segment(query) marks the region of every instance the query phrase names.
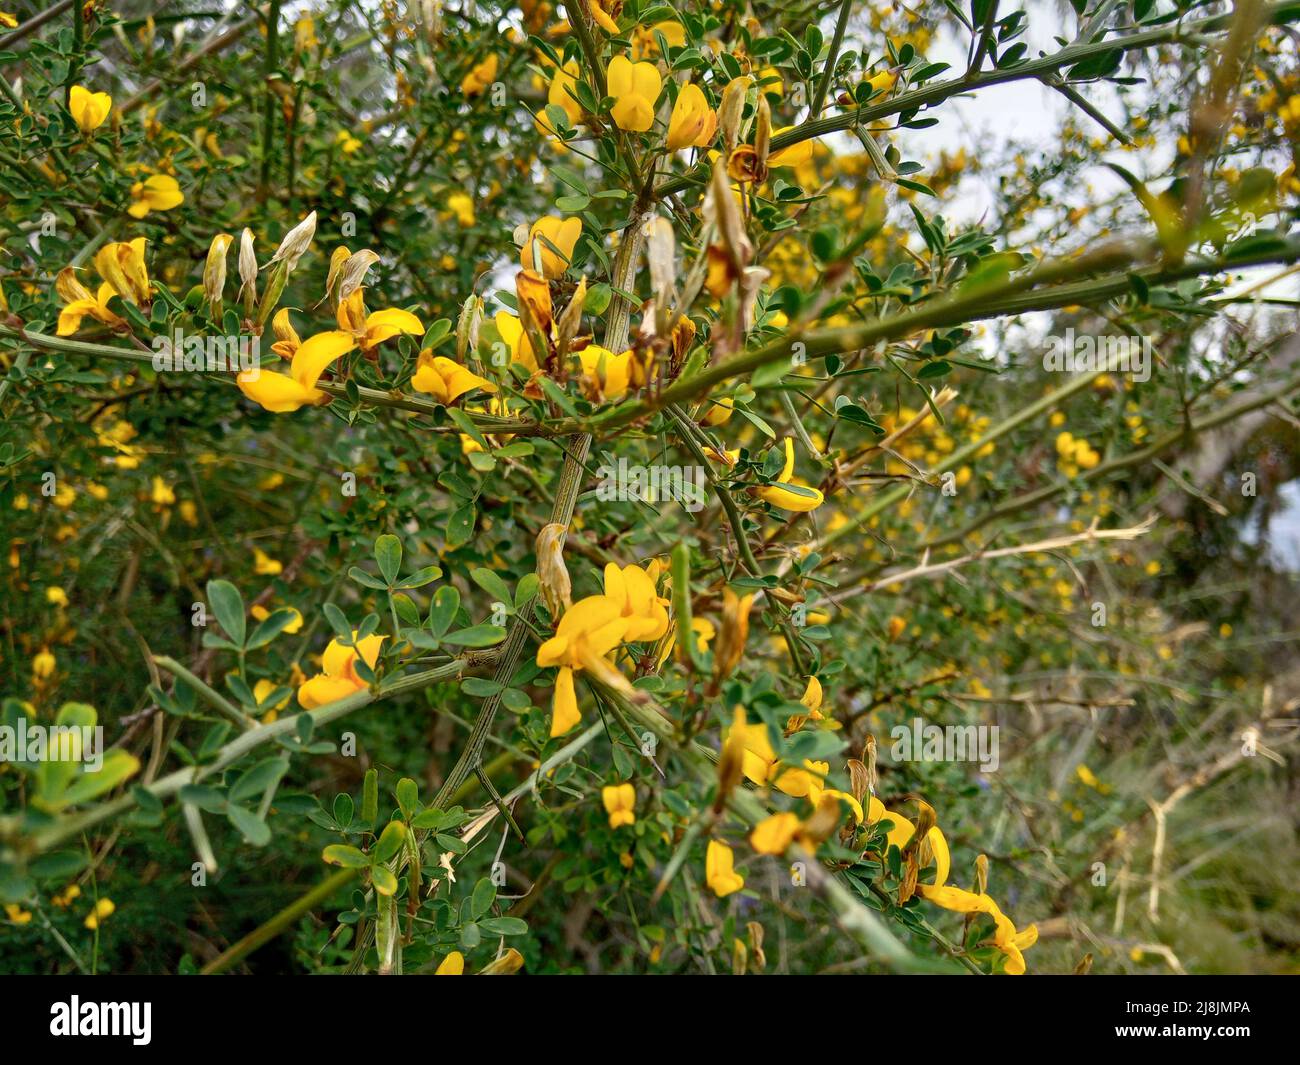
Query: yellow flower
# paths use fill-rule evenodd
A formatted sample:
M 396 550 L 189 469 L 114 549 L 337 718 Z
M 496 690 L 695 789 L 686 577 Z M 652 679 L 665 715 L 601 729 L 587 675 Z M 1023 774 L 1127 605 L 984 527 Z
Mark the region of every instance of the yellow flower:
M 631 63 L 624 55 L 613 57 L 607 68 L 608 94 L 616 99 L 610 112 L 619 128 L 630 131 L 644 132 L 650 129 L 654 121 L 655 104 L 662 87 L 662 79 L 654 64 L 646 62 Z
M 620 605 L 620 613 L 628 622 L 622 639 L 628 642 L 654 642 L 666 635 L 669 625 L 667 610 L 668 600 L 657 595 L 654 576 L 634 564 L 620 568 L 616 563 L 610 563 L 605 566 L 603 587 L 605 596 Z
M 254 572 L 259 575 L 275 576 L 281 573 L 283 569 L 282 563 L 270 557 L 266 552 L 259 548 L 254 548 Z
M 536 373 L 539 368 L 534 355 L 530 341 L 524 330 L 519 318 L 503 310 L 496 313 L 494 320 L 499 335 L 510 351 L 511 361 L 524 367 L 531 373 Z
M 779 856 L 785 853 L 802 825 L 795 813 L 781 812 L 770 816 L 757 824 L 749 837 L 751 845 L 756 853 Z
M 387 637 L 375 634 L 359 640 L 355 629 L 352 636 L 356 646 L 346 647 L 337 639 L 331 640 L 322 656 L 322 672 L 304 682 L 298 689 L 297 698 L 300 706 L 306 711 L 332 703 L 365 688 L 369 685 L 356 671 L 358 656 L 372 672 L 375 668 L 382 646 Z
M 293 635 L 301 630 L 303 623 L 302 615 L 296 608 L 286 607 L 280 609 L 289 609 L 295 618 L 280 631 L 286 634 Z M 259 622 L 267 619 L 272 612 L 265 607 L 258 604 L 250 607 L 250 615 Z
M 576 60 L 571 60 L 561 68 L 557 68 L 548 88 L 547 104 L 560 107 L 565 113 L 570 125 L 576 125 L 582 117 L 582 109 L 575 96 L 577 76 L 581 70 Z M 538 118 L 545 132 L 553 134 L 555 132 L 544 125 L 544 114 Z
M 606 657 L 622 640 L 629 621 L 622 615 L 623 603 L 606 596 L 589 596 L 575 603 L 560 620 L 554 636 L 539 647 L 536 658 L 539 667 L 558 666 L 552 709 L 551 737 L 558 737 L 570 731 L 580 720 L 574 685 L 574 671 L 585 669 L 606 683 L 626 691 L 631 686 Z
M 358 288 L 340 302 L 336 316 L 340 330 L 350 333 L 363 352 L 370 352 L 382 342 L 400 334 L 423 335 L 424 328 L 419 318 L 410 312 L 394 308 L 368 313 L 364 303 L 364 289 Z
M 797 167 L 805 165 L 811 161 L 813 152 L 813 140 L 805 140 L 788 147 L 771 153 L 768 159 L 768 168 L 783 167 Z M 773 138 L 793 129 L 791 125 L 773 131 Z
M 743 773 L 747 779 L 759 786 L 771 784 L 784 793 L 796 797 L 808 797 L 816 806 L 824 787 L 823 781 L 829 770 L 828 763 L 805 760 L 802 768 L 783 768 L 772 747 L 767 724 L 761 721 L 751 725 L 738 719 L 729 730 L 729 739 L 738 738 L 743 745 Z
M 625 396 L 634 375 L 634 353 L 630 350 L 615 354 L 601 346 L 592 344 L 577 353 L 584 375 L 588 380 L 588 392 L 593 399 L 600 398 L 611 401 L 615 401 Z
M 635 788 L 629 781 L 618 785 L 605 786 L 602 790 L 602 801 L 608 816 L 611 829 L 616 829 L 621 826 L 634 824 L 636 819 L 634 814 L 635 798 Z
M 453 215 L 461 226 L 467 228 L 473 226 L 475 222 L 474 201 L 469 195 L 463 192 L 456 192 L 449 196 L 446 203 L 447 211 Z
M 708 845 L 706 856 L 706 883 L 720 899 L 744 887 L 744 877 L 734 871 L 734 854 L 729 846 L 712 839 Z
M 83 923 L 85 928 L 92 930 L 99 928 L 103 920 L 107 919 L 115 910 L 115 905 L 110 898 L 100 898 L 95 904 L 94 908 L 86 917 Z
M 444 405 L 452 405 L 463 395 L 477 388 L 490 393 L 497 392 L 497 386 L 447 357 L 433 355 L 429 348 L 420 352 L 417 362 L 417 370 L 411 381 L 412 387 L 416 390 L 433 396 Z
M 136 182 L 130 190 L 133 202 L 128 208 L 128 214 L 137 219 L 142 219 L 148 215 L 150 211 L 164 211 L 172 209 L 184 202 L 184 197 L 175 178 L 169 175 L 159 174 L 150 177 L 142 182 Z
M 112 98 L 107 92 L 92 92 L 83 86 L 74 84 L 69 93 L 69 110 L 83 134 L 90 134 L 106 120 L 112 109 Z
M 150 498 L 155 507 L 161 507 L 174 505 L 176 501 L 174 490 L 159 476 L 155 475 L 152 479 Z
M 521 264 L 525 270 L 535 270 L 540 259 L 540 272 L 547 280 L 562 277 L 572 259 L 575 245 L 582 229 L 581 219 L 575 218 L 561 219 L 554 216 L 547 216 L 537 221 L 531 226 L 528 237 L 521 251 Z
M 435 971 L 435 975 L 463 975 L 465 966 L 464 958 L 461 952 L 453 951 L 444 958 Z
M 32 668 L 33 676 L 39 680 L 48 679 L 53 673 L 56 667 L 56 660 L 54 655 L 47 649 L 43 649 L 32 658 Z
M 814 719 L 822 719 L 821 709 L 824 699 L 824 695 L 822 685 L 816 676 L 810 676 L 805 691 L 800 700 L 801 704 L 807 708 Z
M 276 339 L 271 346 L 271 351 L 284 358 L 292 359 L 302 342 L 292 324 L 289 311 L 287 307 L 276 312 L 272 319 L 272 330 Z
M 757 489 L 758 496 L 780 509 L 795 512 L 809 512 L 824 503 L 824 495 L 820 490 L 795 483 L 792 479 L 794 464 L 793 442 L 787 437 L 784 441 L 785 461 L 780 475 L 775 484 Z
M 620 32 L 617 23 L 611 13 L 621 11 L 622 6 L 622 0 L 592 0 L 588 7 L 594 21 L 604 30 L 610 34 L 616 35 Z
M 496 79 L 498 68 L 498 56 L 494 53 L 474 66 L 470 72 L 461 80 L 461 91 L 467 96 L 478 95 L 485 91 Z
M 944 886 L 918 885 L 918 892 L 926 899 L 945 909 L 963 914 L 980 913 L 990 916 L 995 924 L 994 944 L 1006 957 L 1004 972 L 1009 975 L 1022 975 L 1026 970 L 1022 951 L 1034 945 L 1038 937 L 1037 925 L 1031 925 L 1023 931 L 1017 931 L 1014 924 L 1002 912 L 995 901 L 987 895 L 972 893 L 956 887 Z
M 276 720 L 279 710 L 288 705 L 289 697 L 288 693 L 273 705 L 266 705 L 267 698 L 280 686 L 273 681 L 263 678 L 256 682 L 253 689 L 253 695 L 263 715 L 262 719 L 263 723 L 270 723 Z
M 717 113 L 710 107 L 703 91 L 693 83 L 683 86 L 674 105 L 669 123 L 666 146 L 671 152 L 687 147 L 705 147 L 715 138 L 718 126 Z
M 6 904 L 4 908 L 9 921 L 18 925 L 24 925 L 30 922 L 32 918 L 32 914 L 28 911 L 24 910 L 17 904 Z
M 118 293 L 107 281 L 101 282 L 94 296 L 77 280 L 71 268 L 64 268 L 56 278 L 56 291 L 67 301 L 60 313 L 56 330 L 57 336 L 70 336 L 80 328 L 82 320 L 88 316 L 112 328 L 117 328 L 125 324 L 122 318 L 109 309 L 108 303 Z
M 65 591 L 61 587 L 53 586 L 46 589 L 46 599 L 48 603 L 60 607 L 66 607 L 68 604 L 68 599 Z
M 269 411 L 279 413 L 296 411 L 303 405 L 320 405 L 329 402 L 329 395 L 315 386 L 327 366 L 355 347 L 355 340 L 350 333 L 339 331 L 319 333 L 303 342 L 293 354 L 288 375 L 257 368 L 245 371 L 236 378 L 237 385 L 245 395 Z

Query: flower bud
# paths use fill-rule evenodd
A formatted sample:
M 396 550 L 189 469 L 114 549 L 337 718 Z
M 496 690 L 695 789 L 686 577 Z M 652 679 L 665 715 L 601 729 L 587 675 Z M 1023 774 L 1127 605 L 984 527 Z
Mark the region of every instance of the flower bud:
M 211 242 L 204 268 L 203 281 L 203 291 L 209 307 L 210 317 L 214 322 L 220 319 L 227 272 L 226 260 L 228 249 L 233 239 L 230 234 L 217 234 Z
M 247 313 L 251 313 L 251 309 L 257 298 L 256 285 L 259 270 L 254 249 L 254 235 L 248 227 L 242 230 L 238 260 L 238 269 L 242 285 L 236 298 L 244 303 Z

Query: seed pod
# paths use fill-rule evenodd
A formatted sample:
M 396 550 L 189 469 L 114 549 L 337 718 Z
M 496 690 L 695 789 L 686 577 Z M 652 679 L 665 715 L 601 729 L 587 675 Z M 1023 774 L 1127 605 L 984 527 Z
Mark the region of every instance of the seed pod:
M 565 524 L 552 522 L 544 526 L 536 537 L 535 549 L 537 562 L 536 567 L 540 593 L 553 619 L 558 619 L 571 604 L 571 582 L 563 557 L 563 550 L 567 529 Z

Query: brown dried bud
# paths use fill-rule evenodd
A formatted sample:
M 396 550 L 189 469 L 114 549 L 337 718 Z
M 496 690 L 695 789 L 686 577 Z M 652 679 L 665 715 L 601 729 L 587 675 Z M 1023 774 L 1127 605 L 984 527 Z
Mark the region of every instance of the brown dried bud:
M 868 768 L 862 762 L 856 759 L 848 759 L 847 763 L 850 779 L 850 793 L 860 804 L 864 804 L 867 795 L 870 789 Z
M 563 549 L 568 527 L 561 523 L 552 522 L 544 526 L 538 534 L 535 545 L 536 557 L 536 570 L 539 580 L 539 591 L 553 619 L 559 619 L 571 604 L 571 581 L 564 562 Z
M 730 81 L 723 91 L 718 113 L 725 155 L 729 155 L 737 144 L 746 95 L 753 80 L 750 76 L 741 76 Z
M 728 677 L 739 663 L 743 653 L 749 630 L 749 616 L 755 595 L 738 596 L 729 588 L 725 588 L 723 595 L 722 621 L 716 644 L 714 668 L 715 680 L 720 681 Z
M 738 705 L 735 710 L 733 723 L 724 740 L 718 764 L 718 785 L 713 809 L 715 813 L 721 813 L 730 794 L 743 778 L 743 771 L 745 747 L 744 743 L 746 718 L 744 708 Z
M 750 952 L 756 969 L 761 970 L 766 967 L 766 958 L 763 950 L 764 934 L 764 927 L 756 921 L 750 921 L 746 926 L 749 938 Z
M 987 888 L 989 863 L 986 855 L 980 853 L 975 860 L 975 893 L 982 895 L 986 893 Z

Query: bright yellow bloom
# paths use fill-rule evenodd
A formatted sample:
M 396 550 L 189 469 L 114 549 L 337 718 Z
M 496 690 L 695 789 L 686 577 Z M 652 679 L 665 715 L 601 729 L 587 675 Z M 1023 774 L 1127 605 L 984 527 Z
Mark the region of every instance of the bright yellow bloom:
M 788 147 L 771 153 L 768 159 L 768 168 L 785 167 L 797 167 L 805 165 L 811 161 L 813 152 L 813 140 L 805 140 Z M 773 131 L 773 138 L 793 129 L 791 125 Z
M 560 620 L 554 636 L 539 647 L 536 660 L 539 667 L 558 666 L 552 709 L 551 737 L 563 736 L 580 722 L 574 684 L 574 671 L 586 669 L 602 681 L 626 691 L 631 686 L 606 657 L 623 639 L 630 620 L 622 615 L 623 602 L 605 596 L 589 596 L 575 603 Z
M 918 891 L 925 899 L 951 911 L 965 914 L 982 913 L 991 917 L 995 925 L 994 945 L 1006 956 L 1004 972 L 1009 975 L 1021 975 L 1027 970 L 1022 952 L 1037 943 L 1038 933 L 1036 923 L 1019 932 L 1011 920 L 1004 915 L 994 900 L 987 895 L 973 893 L 954 887 L 918 885 Z
M 358 656 L 370 670 L 374 671 L 383 643 L 388 637 L 375 634 L 359 640 L 354 629 L 355 647 L 346 647 L 335 638 L 328 644 L 322 656 L 322 672 L 306 681 L 299 687 L 297 695 L 299 705 L 305 710 L 311 710 L 331 703 L 366 688 L 368 684 L 356 671 Z
M 662 79 L 654 64 L 646 62 L 633 63 L 620 54 L 611 60 L 607 69 L 608 94 L 616 99 L 610 113 L 620 129 L 644 133 L 654 124 L 655 103 L 662 88 Z
M 461 91 L 467 96 L 478 95 L 485 91 L 496 79 L 498 68 L 498 56 L 494 53 L 474 66 L 470 72 L 461 80 Z
M 144 257 L 147 241 L 142 237 L 128 242 L 115 242 L 104 245 L 94 256 L 94 263 L 100 275 L 124 301 L 141 306 L 147 306 L 152 301 L 152 290 Z
M 56 291 L 67 301 L 60 313 L 56 331 L 57 336 L 70 336 L 80 328 L 82 320 L 88 316 L 112 328 L 123 326 L 125 321 L 108 308 L 108 303 L 118 293 L 107 281 L 102 282 L 93 296 L 77 278 L 71 268 L 65 268 L 56 277 Z
M 662 638 L 668 632 L 669 620 L 666 607 L 669 601 L 657 594 L 654 576 L 634 564 L 621 568 L 614 562 L 605 566 L 603 587 L 605 596 L 620 605 L 620 613 L 628 622 L 622 638 L 627 642 L 654 642 Z
M 90 134 L 106 120 L 112 109 L 112 98 L 107 92 L 92 92 L 83 86 L 76 85 L 71 88 L 69 95 L 69 110 L 82 133 Z
M 364 301 L 364 289 L 358 288 L 340 302 L 336 316 L 340 330 L 350 333 L 363 352 L 371 352 L 382 342 L 400 334 L 423 335 L 424 328 L 419 318 L 410 312 L 394 308 L 367 313 Z
M 435 975 L 463 975 L 465 966 L 463 954 L 458 951 L 453 951 L 444 958 L 435 971 Z
M 66 607 L 68 604 L 68 599 L 66 593 L 62 587 L 52 586 L 46 589 L 46 598 L 47 602 L 58 607 Z
M 245 371 L 238 376 L 236 382 L 243 394 L 269 411 L 278 413 L 295 411 L 304 405 L 320 405 L 329 401 L 329 394 L 315 387 L 321 375 L 332 363 L 355 347 L 354 337 L 347 332 L 331 331 L 318 334 L 303 342 L 293 354 L 288 375 L 257 368 Z
M 575 245 L 582 229 L 582 221 L 577 218 L 560 219 L 554 216 L 547 216 L 537 221 L 531 226 L 528 237 L 521 251 L 521 264 L 525 270 L 535 270 L 539 258 L 543 277 L 555 280 L 563 275 L 572 259 Z
M 734 871 L 734 854 L 729 846 L 712 839 L 708 845 L 706 856 L 706 883 L 720 899 L 743 888 L 745 881 L 743 876 Z
M 539 368 L 534 355 L 530 341 L 518 317 L 503 310 L 496 313 L 494 320 L 499 335 L 510 351 L 511 361 L 524 367 L 531 373 L 536 373 Z
M 471 196 L 463 192 L 451 193 L 446 202 L 446 208 L 462 227 L 470 227 L 474 225 L 475 221 L 474 202 Z
M 751 725 L 738 721 L 731 726 L 729 738 L 735 737 L 738 733 L 744 749 L 743 760 L 743 771 L 746 778 L 760 787 L 771 784 L 783 793 L 796 797 L 807 797 L 816 806 L 824 789 L 824 780 L 829 770 L 828 763 L 805 760 L 801 768 L 784 768 L 772 748 L 766 723 L 760 721 Z
M 56 660 L 54 655 L 47 649 L 43 649 L 32 658 L 32 668 L 33 676 L 39 680 L 46 680 L 54 673 L 56 666 Z
M 92 930 L 98 929 L 103 921 L 113 914 L 117 908 L 110 898 L 99 898 L 92 910 L 86 917 L 83 923 L 85 928 Z
M 137 219 L 142 219 L 148 215 L 150 211 L 165 211 L 175 208 L 184 202 L 184 196 L 175 178 L 169 175 L 159 174 L 150 177 L 142 182 L 136 182 L 130 190 L 133 202 L 128 208 L 128 214 Z
M 174 490 L 159 476 L 155 475 L 152 479 L 150 498 L 155 507 L 173 506 L 176 501 Z
M 792 480 L 794 465 L 793 443 L 788 437 L 784 441 L 785 461 L 780 475 L 775 484 L 760 488 L 756 491 L 760 498 L 783 510 L 802 513 L 815 509 L 824 502 L 824 496 L 821 490 L 798 484 Z
M 580 72 L 580 68 L 576 60 L 571 60 L 562 67 L 558 68 L 553 76 L 548 89 L 547 104 L 560 107 L 565 113 L 571 125 L 576 125 L 582 117 L 582 109 L 575 96 L 577 77 Z
M 577 353 L 584 375 L 588 380 L 590 398 L 602 398 L 609 401 L 616 401 L 625 396 L 635 373 L 634 354 L 631 350 L 616 354 L 601 346 L 592 344 Z
M 497 391 L 497 386 L 447 357 L 433 355 L 429 348 L 420 352 L 417 362 L 417 370 L 411 381 L 412 387 L 417 391 L 432 395 L 441 403 L 448 406 L 454 403 L 463 395 L 477 388 L 493 394 Z
M 285 358 L 292 359 L 302 342 L 292 324 L 288 307 L 279 309 L 272 319 L 272 330 L 276 339 L 271 346 L 271 351 Z
M 259 575 L 275 576 L 281 573 L 283 569 L 282 563 L 271 557 L 263 550 L 259 548 L 254 548 L 254 572 Z
M 824 695 L 822 685 L 816 676 L 810 676 L 805 691 L 800 700 L 801 704 L 807 708 L 814 719 L 822 719 L 821 709 L 824 699 Z
M 618 785 L 605 786 L 602 790 L 602 801 L 608 816 L 611 829 L 616 829 L 624 825 L 631 825 L 635 823 L 635 788 L 629 781 Z
M 29 923 L 32 918 L 31 912 L 25 910 L 16 904 L 6 904 L 4 908 L 9 921 L 18 925 L 24 925 Z
M 795 813 L 781 812 L 770 816 L 757 824 L 749 837 L 751 845 L 756 853 L 779 856 L 785 853 L 802 825 Z
M 622 0 L 592 0 L 588 7 L 594 21 L 609 34 L 616 35 L 620 32 L 617 23 L 611 15 L 609 10 L 617 10 L 622 8 Z
M 687 147 L 707 147 L 717 134 L 718 120 L 716 112 L 710 107 L 703 91 L 692 83 L 682 87 L 673 108 L 669 124 L 666 145 L 671 152 Z

